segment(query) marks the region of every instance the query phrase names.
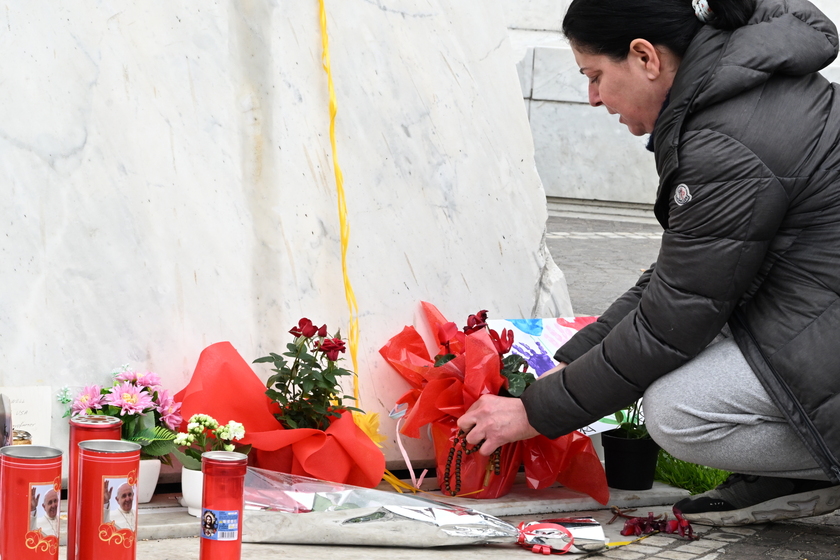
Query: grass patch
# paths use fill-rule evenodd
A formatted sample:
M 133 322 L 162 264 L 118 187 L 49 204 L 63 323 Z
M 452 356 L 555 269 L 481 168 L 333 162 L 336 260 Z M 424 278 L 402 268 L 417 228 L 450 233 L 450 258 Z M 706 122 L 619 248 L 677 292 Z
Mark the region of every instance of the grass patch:
M 729 476 L 729 472 L 683 461 L 675 458 L 665 451 L 661 449 L 656 468 L 655 479 L 669 485 L 688 490 L 692 495 L 704 492 L 718 486 Z

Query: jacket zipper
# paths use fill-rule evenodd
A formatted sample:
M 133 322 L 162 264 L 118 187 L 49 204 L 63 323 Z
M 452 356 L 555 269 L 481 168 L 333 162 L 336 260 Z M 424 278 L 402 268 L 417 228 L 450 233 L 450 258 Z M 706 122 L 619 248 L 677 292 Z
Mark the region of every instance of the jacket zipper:
M 840 480 L 840 465 L 832 460 L 833 455 L 825 443 L 822 437 L 813 426 L 811 420 L 798 400 L 793 394 L 786 382 L 784 382 L 764 355 L 758 343 L 750 329 L 747 326 L 741 310 L 735 310 L 735 316 L 750 338 L 754 345 L 761 355 L 764 362 L 797 410 L 806 421 L 805 424 L 807 429 L 811 434 L 816 442 L 818 447 L 829 464 L 829 468 L 839 482 Z

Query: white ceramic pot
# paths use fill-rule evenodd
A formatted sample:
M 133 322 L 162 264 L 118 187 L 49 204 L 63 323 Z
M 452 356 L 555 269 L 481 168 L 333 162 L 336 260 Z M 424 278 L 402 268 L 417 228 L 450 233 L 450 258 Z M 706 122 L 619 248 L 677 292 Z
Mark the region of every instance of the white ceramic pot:
M 151 501 L 158 481 L 161 469 L 161 461 L 158 459 L 151 458 L 140 460 L 137 489 L 137 499 L 138 503 L 147 503 Z
M 186 506 L 190 515 L 197 517 L 201 514 L 203 486 L 203 472 L 199 470 L 194 470 L 183 468 L 181 475 L 181 481 L 183 498 L 182 505 Z

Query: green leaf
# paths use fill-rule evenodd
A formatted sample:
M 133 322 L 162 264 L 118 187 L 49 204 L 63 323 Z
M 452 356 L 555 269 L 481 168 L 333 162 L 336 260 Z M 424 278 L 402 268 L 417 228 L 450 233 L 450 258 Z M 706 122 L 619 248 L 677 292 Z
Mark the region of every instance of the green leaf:
M 434 367 L 439 367 L 447 363 L 457 357 L 453 354 L 442 354 L 435 357 Z
M 272 356 L 266 356 L 254 360 L 252 363 L 267 363 L 274 362 L 275 358 Z
M 150 430 L 154 431 L 156 425 L 155 418 L 153 413 L 148 413 L 139 417 L 138 423 L 139 427 L 143 430 Z M 174 434 L 172 435 L 173 439 L 174 439 Z
M 527 363 L 520 355 L 512 354 L 505 357 L 502 361 L 502 369 L 501 373 L 508 381 L 508 387 L 507 391 L 510 396 L 519 397 L 529 385 L 537 379 L 531 373 L 527 371 Z
M 240 453 L 247 454 L 245 455 L 249 454 L 252 449 L 252 444 L 247 444 L 249 445 L 238 446 L 236 447 L 236 451 Z
M 525 384 L 524 380 L 519 377 L 515 377 L 510 380 L 508 390 L 512 397 L 520 397 L 525 388 Z
M 323 352 L 314 351 L 315 346 L 320 339 L 319 337 L 308 339 L 300 337 L 285 346 L 287 351 L 283 354 L 291 361 L 280 368 L 268 379 L 266 395 L 281 406 L 281 411 L 273 416 L 284 426 L 291 429 L 300 428 L 325 429 L 329 424 L 329 419 L 340 414 L 329 410 L 335 405 L 341 406 L 342 400 L 339 396 L 343 391 L 338 380 L 341 376 L 354 375 L 351 371 L 336 366 L 334 362 L 327 360 Z
M 192 457 L 188 455 L 176 448 L 172 450 L 172 453 L 184 467 L 193 470 L 201 470 L 201 461 Z
M 305 379 L 301 385 L 304 394 L 310 394 L 315 384 L 315 381 L 310 379 Z
M 145 428 L 135 434 L 131 434 L 122 438 L 126 440 L 139 444 L 145 447 L 155 442 L 170 442 L 174 440 L 176 436 L 174 432 L 160 426 L 154 426 L 151 428 Z
M 176 449 L 174 442 L 170 441 L 156 440 L 151 442 L 142 448 L 142 453 L 152 457 L 158 457 L 167 455 Z

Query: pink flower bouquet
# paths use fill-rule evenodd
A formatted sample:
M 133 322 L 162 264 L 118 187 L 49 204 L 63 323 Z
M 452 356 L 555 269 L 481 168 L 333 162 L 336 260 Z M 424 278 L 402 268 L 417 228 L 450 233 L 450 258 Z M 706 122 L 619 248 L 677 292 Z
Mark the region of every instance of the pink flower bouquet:
M 141 458 L 156 457 L 166 464 L 170 464 L 169 454 L 175 447 L 176 431 L 183 421 L 180 412 L 181 403 L 176 402 L 168 390 L 162 388 L 159 376 L 151 372 L 139 373 L 124 367 L 119 371 L 114 373 L 114 383 L 109 387 L 101 387 L 97 385 L 86 386 L 71 403 L 69 413 L 73 416 L 85 414 L 116 416 L 123 420 L 122 439 L 141 444 Z

